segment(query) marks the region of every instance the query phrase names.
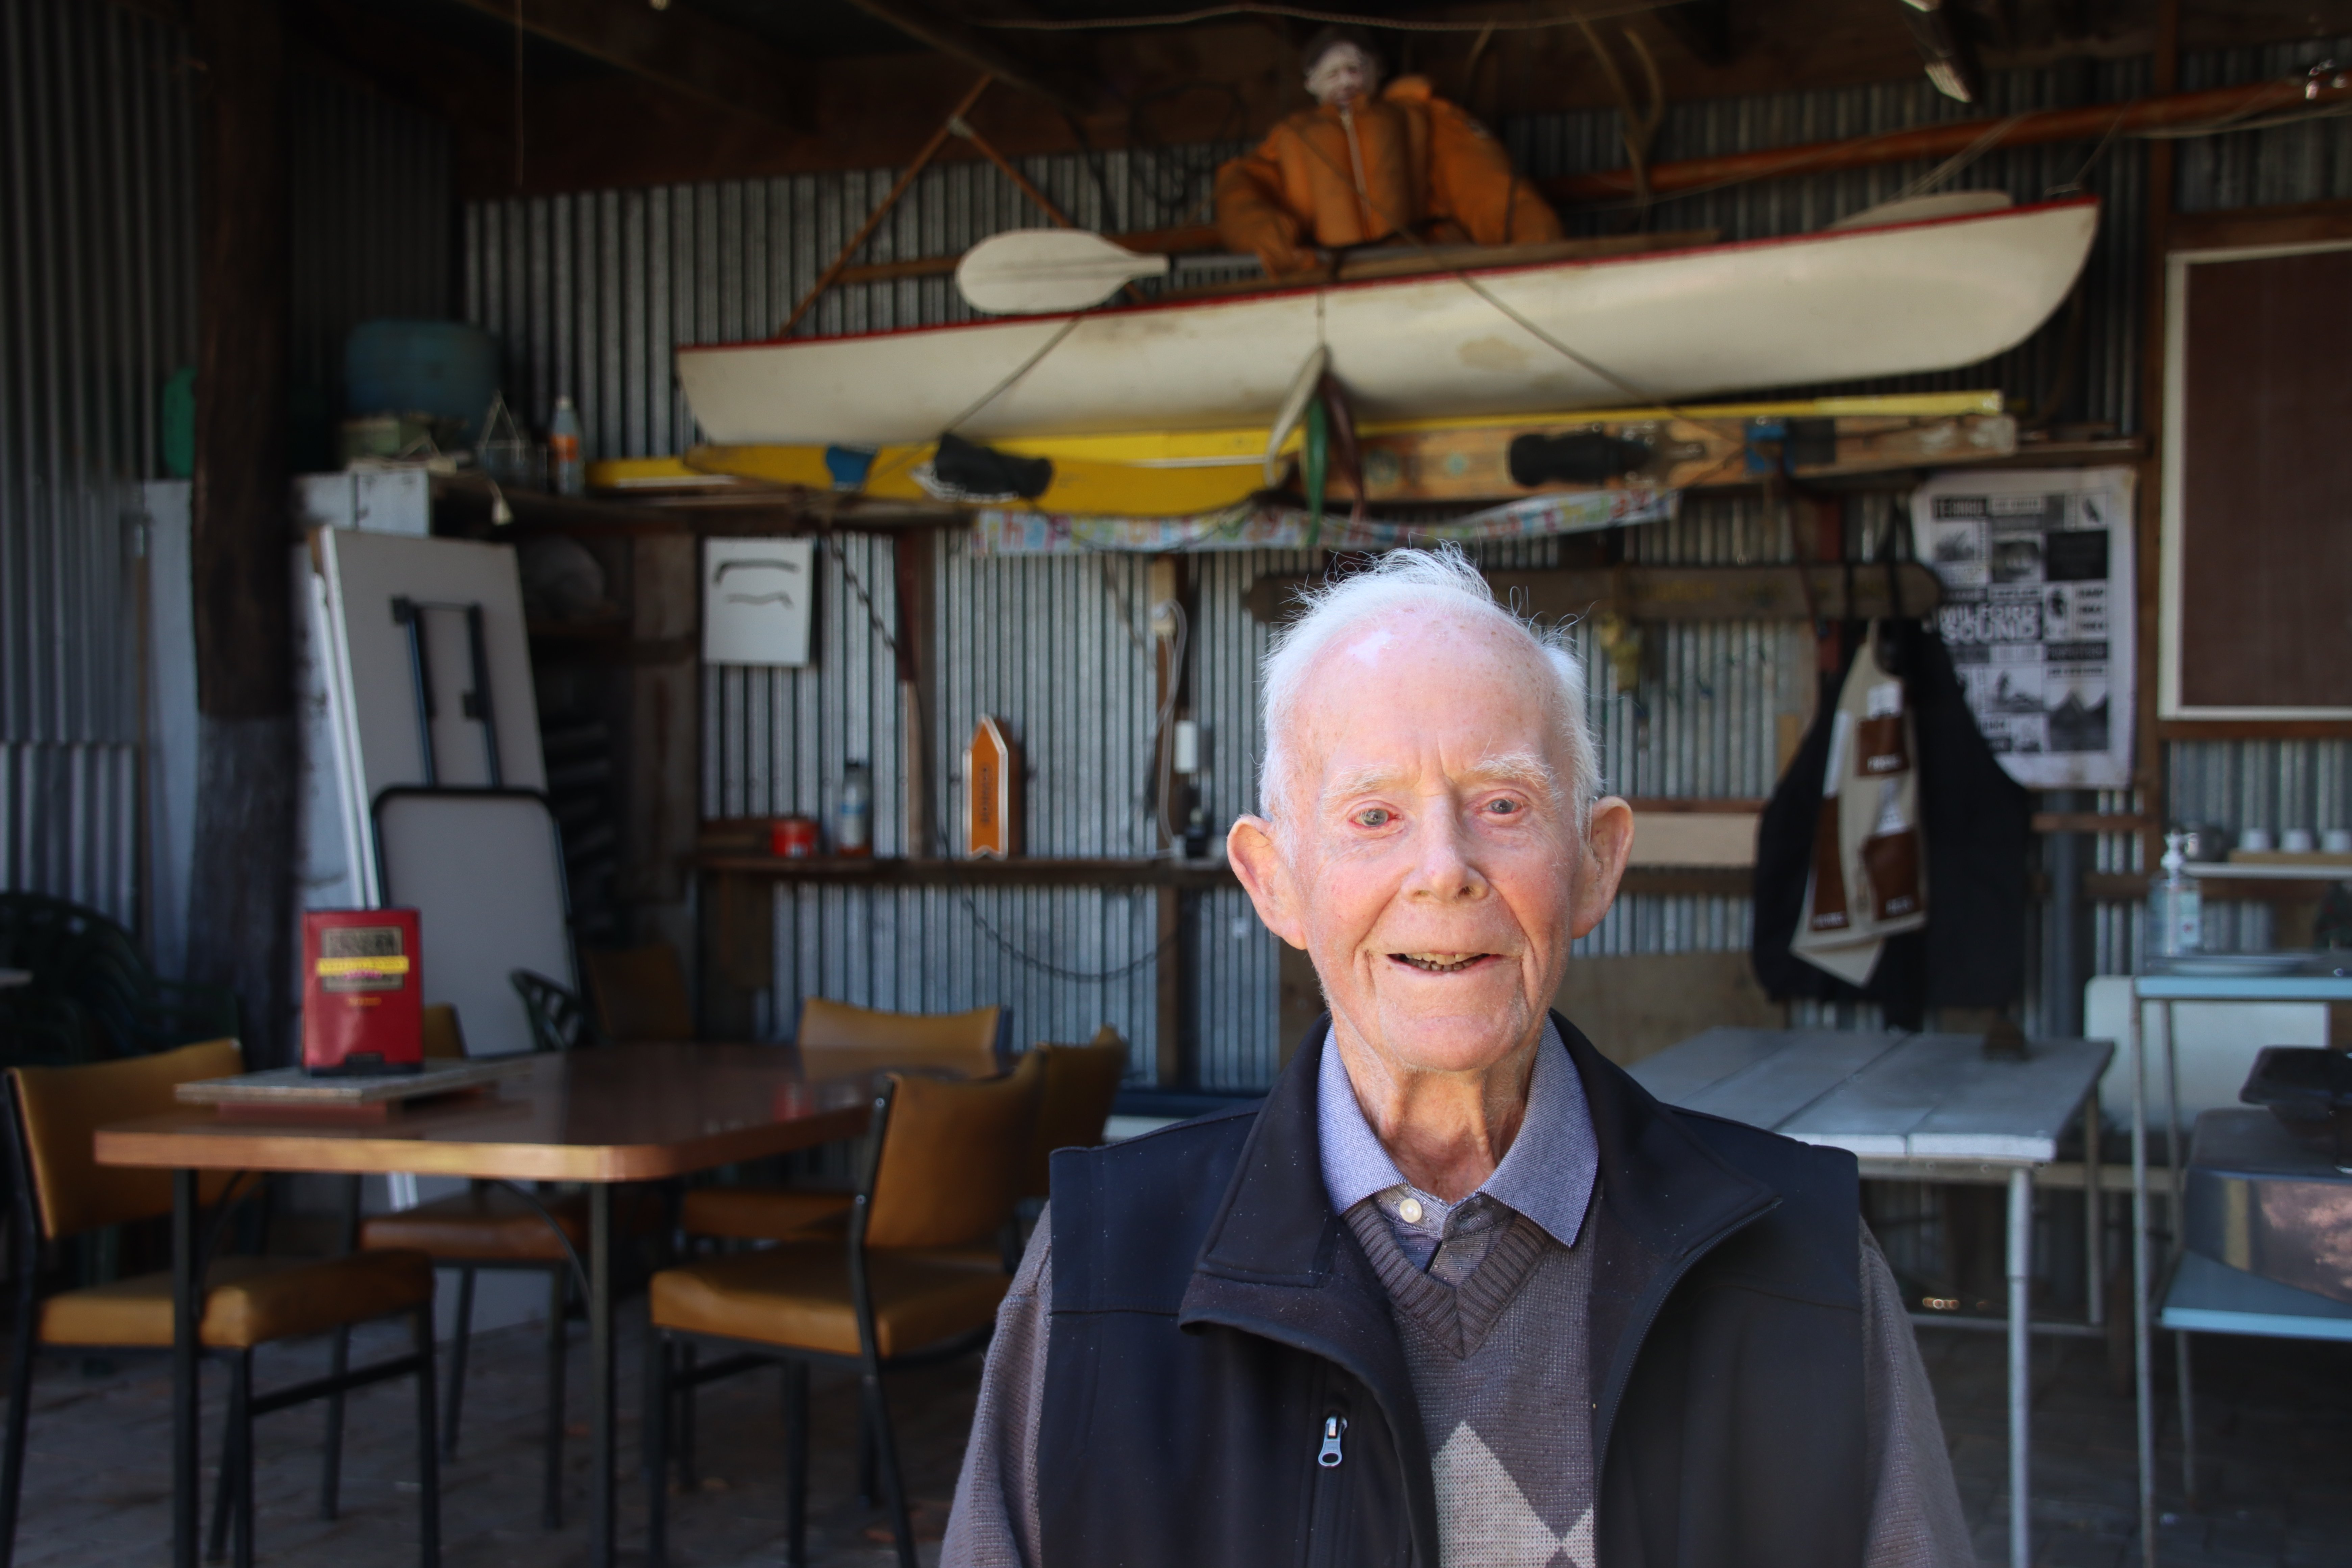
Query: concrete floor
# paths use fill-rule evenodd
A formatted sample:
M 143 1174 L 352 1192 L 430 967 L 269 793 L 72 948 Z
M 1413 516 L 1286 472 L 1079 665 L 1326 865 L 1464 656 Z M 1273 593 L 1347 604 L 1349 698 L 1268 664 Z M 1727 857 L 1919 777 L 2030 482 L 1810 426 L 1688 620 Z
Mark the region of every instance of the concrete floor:
M 2160 1561 L 2182 1568 L 2293 1568 L 2352 1561 L 2352 1347 L 2207 1338 L 2197 1341 L 2198 1422 L 2207 1489 L 2196 1510 L 2183 1504 L 2168 1366 L 2163 1387 Z M 169 1377 L 160 1359 L 132 1359 L 106 1370 L 57 1358 L 41 1364 L 16 1562 L 26 1566 L 167 1561 Z M 478 1337 L 468 1386 L 463 1448 L 445 1469 L 444 1558 L 453 1567 L 551 1568 L 584 1563 L 585 1360 L 575 1339 L 570 1401 L 575 1436 L 566 1446 L 570 1521 L 557 1533 L 538 1527 L 540 1367 L 537 1331 L 520 1328 Z M 340 1521 L 315 1518 L 320 1411 L 306 1408 L 265 1418 L 260 1429 L 258 1556 L 266 1563 L 392 1568 L 414 1563 L 415 1492 L 409 1389 L 394 1383 L 354 1395 Z M 2103 1346 L 2088 1341 L 2036 1342 L 2035 1559 L 2050 1568 L 2137 1565 L 2132 1406 L 2112 1392 Z M 683 1567 L 779 1562 L 782 1512 L 777 1376 L 761 1372 L 705 1389 L 700 1403 L 701 1486 L 674 1503 L 673 1561 Z M 1996 1334 L 1931 1329 L 1921 1335 L 1981 1563 L 2006 1563 L 2006 1430 L 2001 1338 Z M 820 1373 L 813 1397 L 812 1557 L 828 1568 L 887 1564 L 890 1552 L 864 1536 L 880 1520 L 854 1499 L 854 1384 Z M 945 1512 L 972 1406 L 977 1362 L 904 1374 L 892 1394 L 915 1496 Z M 293 1346 L 264 1357 L 260 1387 L 324 1366 L 320 1346 Z M 636 1339 L 633 1327 L 622 1350 L 625 1460 L 635 1464 Z M 641 1542 L 644 1495 L 633 1472 L 620 1492 L 624 1548 Z M 394 1348 L 393 1331 L 379 1328 L 360 1347 Z M 218 1420 L 218 1384 L 208 1384 L 208 1408 Z M 207 1456 L 217 1458 L 217 1426 L 207 1428 Z

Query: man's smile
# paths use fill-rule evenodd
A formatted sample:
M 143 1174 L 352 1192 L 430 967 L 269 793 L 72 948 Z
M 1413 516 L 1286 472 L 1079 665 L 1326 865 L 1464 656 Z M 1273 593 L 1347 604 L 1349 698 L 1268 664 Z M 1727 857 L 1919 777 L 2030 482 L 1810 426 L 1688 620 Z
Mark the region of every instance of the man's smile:
M 1448 974 L 1463 973 L 1492 961 L 1499 963 L 1499 955 L 1484 952 L 1394 952 L 1389 955 L 1391 960 L 1423 973 Z

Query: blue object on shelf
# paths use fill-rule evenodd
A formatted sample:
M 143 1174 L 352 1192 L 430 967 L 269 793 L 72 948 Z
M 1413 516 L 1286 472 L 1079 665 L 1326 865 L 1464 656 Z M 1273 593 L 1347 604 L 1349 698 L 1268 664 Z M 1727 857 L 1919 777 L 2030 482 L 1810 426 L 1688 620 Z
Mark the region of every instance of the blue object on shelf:
M 345 350 L 345 413 L 355 416 L 383 413 L 418 413 L 465 422 L 469 440 L 479 437 L 478 425 L 499 384 L 498 341 L 486 331 L 462 322 L 386 319 L 364 322 L 352 330 Z
M 835 490 L 854 492 L 862 489 L 877 452 L 871 449 L 850 447 L 836 445 L 826 447 L 824 460 Z

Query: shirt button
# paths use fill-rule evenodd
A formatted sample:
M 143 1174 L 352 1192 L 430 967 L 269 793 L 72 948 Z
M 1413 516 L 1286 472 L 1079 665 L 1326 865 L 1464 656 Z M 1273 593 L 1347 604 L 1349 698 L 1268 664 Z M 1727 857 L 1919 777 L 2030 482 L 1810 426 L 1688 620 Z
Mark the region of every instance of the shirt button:
M 1422 1220 L 1423 1212 L 1422 1205 L 1413 1197 L 1406 1197 L 1399 1205 L 1399 1215 L 1406 1224 L 1417 1224 Z

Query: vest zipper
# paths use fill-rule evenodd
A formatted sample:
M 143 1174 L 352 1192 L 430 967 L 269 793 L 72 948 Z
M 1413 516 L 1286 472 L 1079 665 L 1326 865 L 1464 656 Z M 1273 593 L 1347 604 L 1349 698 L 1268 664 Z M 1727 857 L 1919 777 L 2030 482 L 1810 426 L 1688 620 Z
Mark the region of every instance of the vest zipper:
M 1307 1568 L 1352 1568 L 1352 1553 L 1341 1539 L 1344 1510 L 1341 1499 L 1348 1481 L 1339 1473 L 1345 1458 L 1343 1440 L 1349 1423 L 1340 1400 L 1335 1397 L 1328 1367 L 1318 1379 L 1317 1400 L 1326 1413 L 1315 1427 L 1316 1441 L 1315 1468 L 1309 1481 L 1312 1491 L 1308 1541 L 1303 1558 Z
M 1342 1436 L 1347 1427 L 1347 1420 L 1337 1415 L 1327 1415 L 1322 1428 L 1321 1444 L 1317 1458 L 1318 1466 L 1327 1469 L 1339 1468 L 1343 1462 Z

